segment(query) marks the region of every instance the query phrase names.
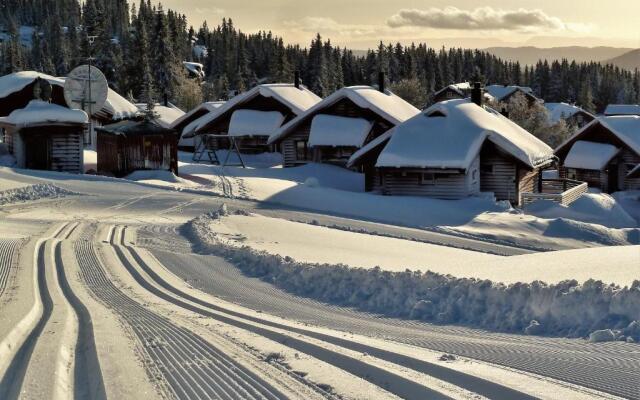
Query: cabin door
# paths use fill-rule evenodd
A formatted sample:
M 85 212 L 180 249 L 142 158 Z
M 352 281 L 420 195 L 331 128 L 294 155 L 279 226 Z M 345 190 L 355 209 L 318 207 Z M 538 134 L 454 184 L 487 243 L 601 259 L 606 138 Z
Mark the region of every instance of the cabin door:
M 51 139 L 46 135 L 37 135 L 31 135 L 23 136 L 24 140 L 25 158 L 25 166 L 27 169 L 46 170 L 50 169 L 51 162 L 50 158 L 51 150 Z
M 162 135 L 145 135 L 143 139 L 144 153 L 144 164 L 145 169 L 169 169 L 168 160 L 171 159 L 166 157 L 165 153 L 163 137 Z
M 619 170 L 618 172 L 619 167 L 618 164 L 611 164 L 609 165 L 608 174 L 608 185 L 607 190 L 610 194 L 619 190 L 619 184 L 618 180 Z

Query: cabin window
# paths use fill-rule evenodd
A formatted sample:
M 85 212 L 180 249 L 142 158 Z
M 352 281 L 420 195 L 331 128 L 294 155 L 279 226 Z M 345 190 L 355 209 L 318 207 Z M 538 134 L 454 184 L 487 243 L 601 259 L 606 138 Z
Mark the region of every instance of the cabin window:
M 481 167 L 481 173 L 486 174 L 494 174 L 494 165 L 492 164 L 482 164 Z
M 296 154 L 296 159 L 299 160 L 305 160 L 307 159 L 308 151 L 307 142 L 302 140 L 300 141 L 296 141 L 294 142 Z
M 436 183 L 436 177 L 434 173 L 423 173 L 421 174 L 420 183 L 423 185 L 435 185 Z
M 576 174 L 576 169 L 568 168 L 566 171 L 566 178 L 569 179 L 575 180 L 576 178 L 577 172 Z
M 477 182 L 477 171 L 478 173 L 477 169 L 474 169 L 472 172 L 472 182 L 475 183 Z

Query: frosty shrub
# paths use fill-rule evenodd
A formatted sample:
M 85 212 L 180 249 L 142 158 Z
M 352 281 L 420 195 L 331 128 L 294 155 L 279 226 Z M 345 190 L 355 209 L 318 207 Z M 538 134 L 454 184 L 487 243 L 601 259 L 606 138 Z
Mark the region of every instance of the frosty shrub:
M 493 330 L 541 335 L 545 334 L 584 338 L 596 330 L 612 330 L 617 340 L 629 337 L 631 341 L 640 339 L 640 314 L 640 281 L 635 281 L 631 287 L 621 287 L 592 280 L 580 284 L 574 279 L 552 284 L 537 281 L 526 283 L 503 284 L 481 279 L 461 278 L 430 272 L 411 271 L 397 272 L 385 271 L 377 267 L 369 269 L 349 267 L 345 265 L 318 264 L 298 262 L 290 258 L 259 251 L 246 246 L 239 248 L 221 243 L 210 229 L 211 220 L 222 217 L 220 212 L 213 212 L 194 219 L 183 226 L 183 233 L 192 240 L 196 251 L 221 256 L 250 276 L 260 278 L 294 294 L 333 304 L 357 308 L 366 311 L 395 317 L 410 318 L 445 324 L 461 324 Z M 222 214 L 228 213 L 224 207 Z

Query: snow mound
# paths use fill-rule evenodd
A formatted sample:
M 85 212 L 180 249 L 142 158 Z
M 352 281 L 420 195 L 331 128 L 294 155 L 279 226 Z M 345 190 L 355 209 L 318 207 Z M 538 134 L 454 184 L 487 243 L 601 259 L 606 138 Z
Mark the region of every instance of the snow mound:
M 547 201 L 539 201 L 526 206 L 524 211 L 528 214 L 534 215 L 541 218 L 552 219 L 561 218 L 602 225 L 611 228 L 634 228 L 638 226 L 637 221 L 626 212 L 625 209 L 618 204 L 615 198 L 607 194 L 597 193 L 586 193 L 568 206 L 561 205 L 555 202 Z
M 255 250 L 245 246 L 240 248 L 226 245 L 209 228 L 210 222 L 222 216 L 217 212 L 212 212 L 192 220 L 183 226 L 183 233 L 192 240 L 197 251 L 225 258 L 248 275 L 260 278 L 294 294 L 329 303 L 359 308 L 365 311 L 396 317 L 410 317 L 431 322 L 468 325 L 499 331 L 584 337 L 597 330 L 637 330 L 634 321 L 640 320 L 640 280 L 634 281 L 632 285 L 623 287 L 594 280 L 589 280 L 581 284 L 574 280 L 568 280 L 553 284 L 536 281 L 529 283 L 523 282 L 507 285 L 486 280 L 456 277 L 431 272 L 407 271 L 400 272 L 384 271 L 379 268 L 352 268 L 339 264 L 300 263 L 290 258 Z
M 47 183 L 45 184 L 38 184 L 2 191 L 0 193 L 0 206 L 14 203 L 38 200 L 43 199 L 59 198 L 64 196 L 78 194 L 58 187 L 52 184 Z
M 156 170 L 138 170 L 126 176 L 125 179 L 136 181 L 160 181 L 168 183 L 181 184 L 191 185 L 193 182 L 175 175 L 172 171 Z

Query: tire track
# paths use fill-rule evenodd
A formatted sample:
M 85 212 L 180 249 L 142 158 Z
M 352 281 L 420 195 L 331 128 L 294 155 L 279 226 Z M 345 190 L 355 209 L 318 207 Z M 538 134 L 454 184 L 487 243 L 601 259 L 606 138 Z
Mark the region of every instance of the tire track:
M 35 250 L 34 269 L 36 273 L 35 287 L 34 288 L 37 295 L 37 300 L 42 308 L 42 312 L 37 322 L 25 339 L 15 352 L 0 382 L 0 399 L 7 399 L 18 398 L 29 364 L 32 355 L 38 340 L 41 336 L 53 312 L 53 301 L 51 295 L 47 286 L 45 269 L 46 265 L 45 250 L 47 241 L 58 238 L 67 238 L 76 227 L 67 222 L 60 227 L 48 238 L 39 240 Z
M 123 264 L 138 283 L 156 296 L 189 310 L 261 335 L 313 356 L 349 372 L 404 398 L 448 398 L 442 394 L 419 385 L 412 381 L 381 370 L 374 366 L 294 337 L 288 336 L 264 327 L 265 326 L 289 331 L 297 336 L 303 335 L 355 351 L 368 354 L 386 361 L 401 365 L 489 398 L 506 399 L 531 399 L 535 398 L 524 393 L 492 382 L 443 367 L 439 365 L 359 343 L 354 341 L 286 325 L 232 311 L 190 295 L 174 287 L 159 276 L 142 260 L 133 247 L 125 245 L 121 242 L 120 246 L 115 247 Z M 177 297 L 173 297 L 153 286 L 127 261 L 123 251 L 120 247 L 124 248 L 153 282 Z M 180 299 L 196 303 L 197 307 Z M 250 321 L 259 325 L 254 325 L 244 321 Z
M 166 318 L 149 310 L 125 294 L 111 282 L 105 273 L 92 243 L 85 241 L 79 241 L 74 245 L 78 263 L 81 267 L 81 278 L 99 300 L 119 315 L 132 329 L 136 336 L 143 345 L 143 352 L 154 368 L 163 376 L 167 383 L 168 390 L 172 396 L 178 399 L 276 399 L 285 397 L 282 393 L 268 384 L 197 335 L 187 329 L 174 324 Z M 112 230 L 109 234 L 109 241 L 115 240 L 115 234 Z

